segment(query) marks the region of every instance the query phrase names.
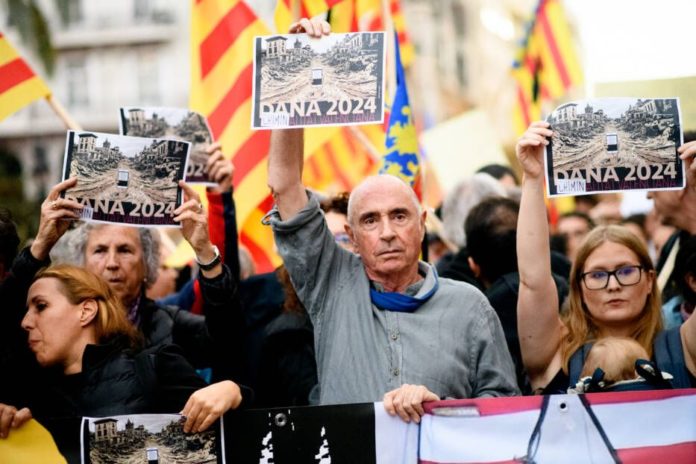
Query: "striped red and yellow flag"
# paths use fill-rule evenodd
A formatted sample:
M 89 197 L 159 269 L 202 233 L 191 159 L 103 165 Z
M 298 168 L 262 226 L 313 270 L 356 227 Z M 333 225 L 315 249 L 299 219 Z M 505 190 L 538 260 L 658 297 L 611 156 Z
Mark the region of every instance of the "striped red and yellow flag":
M 335 5 L 344 0 L 277 0 L 274 18 L 277 33 L 286 33 L 289 27 L 296 19 L 303 18 L 310 18 L 326 12 Z
M 44 82 L 36 75 L 26 62 L 17 52 L 4 35 L 0 31 L 0 120 L 1 120 L 37 99 L 50 96 L 51 92 Z
M 258 236 L 254 222 L 259 222 L 271 199 L 267 183 L 266 159 L 270 140 L 270 131 L 252 131 L 250 127 L 252 99 L 253 55 L 253 38 L 258 35 L 267 35 L 271 33 L 246 3 L 240 0 L 193 0 L 191 23 L 191 81 L 190 108 L 206 116 L 214 136 L 221 144 L 226 155 L 230 156 L 235 166 L 235 195 L 241 242 L 249 248 L 261 272 L 271 270 L 281 262 L 275 253 L 270 230 L 262 229 L 265 235 Z
M 518 58 L 513 65 L 513 74 L 517 83 L 516 101 L 513 116 L 515 130 L 519 135 L 528 127 L 530 122 L 540 119 L 542 102 L 562 97 L 571 87 L 579 85 L 582 81 L 582 74 L 579 62 L 574 49 L 565 14 L 558 0 L 540 0 L 532 20 L 528 25 L 525 37 Z

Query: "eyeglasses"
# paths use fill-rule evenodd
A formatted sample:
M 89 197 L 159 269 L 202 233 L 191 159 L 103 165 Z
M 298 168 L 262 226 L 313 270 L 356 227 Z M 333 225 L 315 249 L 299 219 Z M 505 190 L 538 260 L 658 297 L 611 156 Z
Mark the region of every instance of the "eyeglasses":
M 581 276 L 582 280 L 587 288 L 590 290 L 597 290 L 604 289 L 608 286 L 610 277 L 613 275 L 621 286 L 630 286 L 638 284 L 640 282 L 642 274 L 642 267 L 638 265 L 631 265 L 629 266 L 623 266 L 612 271 L 597 270 L 584 273 Z

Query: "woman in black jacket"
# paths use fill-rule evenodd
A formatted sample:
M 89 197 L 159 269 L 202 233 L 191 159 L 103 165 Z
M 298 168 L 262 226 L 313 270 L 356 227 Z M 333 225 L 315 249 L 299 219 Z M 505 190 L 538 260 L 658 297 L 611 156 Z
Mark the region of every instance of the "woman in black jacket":
M 9 403 L 29 408 L 18 411 L 11 406 L 0 404 L 0 436 L 6 436 L 10 427 L 18 426 L 32 415 L 38 417 L 93 416 L 146 413 L 181 413 L 188 418 L 183 431 L 203 431 L 227 410 L 237 408 L 249 392 L 242 392 L 237 384 L 228 380 L 207 386 L 173 345 L 166 345 L 153 350 L 139 351 L 141 336 L 128 320 L 118 298 L 103 280 L 90 272 L 74 266 L 61 265 L 44 269 L 37 274 L 27 296 L 27 312 L 22 321 L 22 327 L 28 334 L 28 345 L 38 362 L 17 372 L 3 393 Z

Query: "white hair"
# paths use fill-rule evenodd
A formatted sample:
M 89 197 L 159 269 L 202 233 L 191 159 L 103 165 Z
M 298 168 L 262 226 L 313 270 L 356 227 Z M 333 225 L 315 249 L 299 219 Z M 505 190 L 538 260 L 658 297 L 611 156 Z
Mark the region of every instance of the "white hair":
M 493 177 L 485 173 L 477 173 L 460 181 L 449 193 L 443 201 L 442 211 L 443 233 L 444 237 L 461 248 L 466 246 L 466 237 L 464 229 L 464 224 L 470 211 L 483 200 L 490 197 L 508 197 L 505 188 Z

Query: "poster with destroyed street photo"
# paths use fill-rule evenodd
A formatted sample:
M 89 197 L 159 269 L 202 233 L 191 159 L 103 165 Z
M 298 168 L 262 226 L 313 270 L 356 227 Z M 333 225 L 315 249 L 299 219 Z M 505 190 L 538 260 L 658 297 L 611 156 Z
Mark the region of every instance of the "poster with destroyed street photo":
M 207 179 L 206 164 L 209 156 L 206 151 L 213 141 L 212 133 L 205 117 L 199 113 L 183 108 L 155 107 L 121 107 L 120 112 L 120 133 L 124 135 L 172 140 L 181 140 L 191 143 L 191 151 L 185 175 L 185 181 L 190 184 L 202 184 L 212 186 L 217 185 Z
M 554 135 L 546 148 L 545 167 L 548 195 L 553 196 L 577 195 L 635 190 L 664 190 L 684 188 L 685 182 L 683 165 L 677 151 L 683 140 L 680 107 L 678 98 L 604 98 L 575 101 L 559 106 L 547 118 Z
M 213 426 L 201 433 L 183 433 L 185 418 L 176 414 L 137 414 L 97 418 L 85 417 L 82 421 L 81 444 L 82 464 L 123 464 L 144 463 L 151 464 L 174 463 L 183 464 L 214 463 L 225 464 L 224 423 L 222 418 Z
M 182 204 L 183 193 L 177 182 L 183 178 L 190 149 L 189 142 L 135 137 L 82 131 L 68 131 L 64 158 L 63 179 L 77 176 L 77 185 L 63 192 L 62 196 L 83 204 L 81 218 L 88 221 L 144 226 L 180 227 L 173 219 L 173 211 Z
M 357 33 L 333 34 L 319 38 L 312 38 L 304 34 L 261 36 L 255 38 L 252 125 L 252 129 L 262 129 L 336 125 L 348 125 L 382 123 L 384 117 L 383 104 L 385 43 L 384 32 L 359 32 Z

